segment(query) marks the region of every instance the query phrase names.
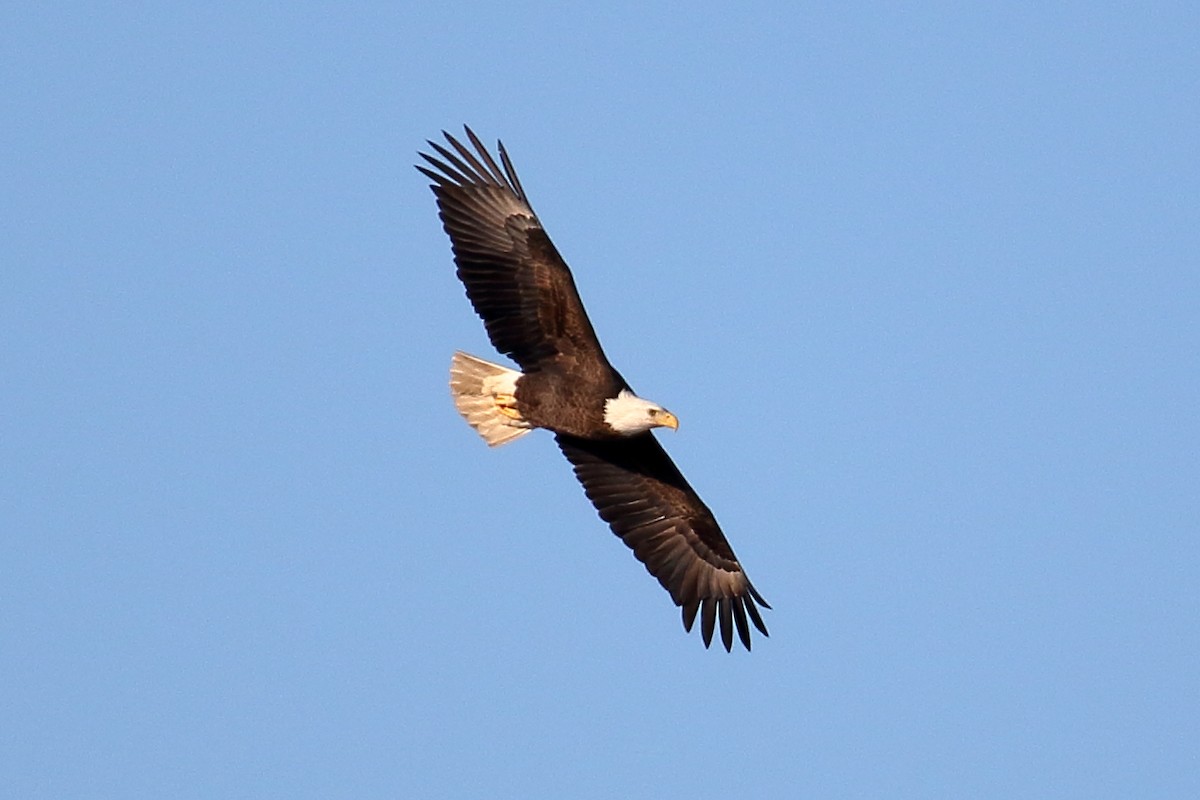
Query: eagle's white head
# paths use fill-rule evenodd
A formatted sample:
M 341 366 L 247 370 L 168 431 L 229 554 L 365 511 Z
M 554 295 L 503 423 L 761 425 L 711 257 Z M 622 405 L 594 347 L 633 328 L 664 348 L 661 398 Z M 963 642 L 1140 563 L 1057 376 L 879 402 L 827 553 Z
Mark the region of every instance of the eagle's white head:
M 628 436 L 639 434 L 656 427 L 668 427 L 676 431 L 679 425 L 677 418 L 671 413 L 657 404 L 639 397 L 624 388 L 617 397 L 606 399 L 604 416 L 606 424 L 618 434 Z

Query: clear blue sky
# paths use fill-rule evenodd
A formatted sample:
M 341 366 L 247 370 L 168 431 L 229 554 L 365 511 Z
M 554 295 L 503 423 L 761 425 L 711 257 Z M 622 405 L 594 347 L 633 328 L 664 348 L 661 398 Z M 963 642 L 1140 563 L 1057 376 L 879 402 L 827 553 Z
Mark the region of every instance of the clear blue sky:
M 15 798 L 1200 797 L 1200 48 L 1196 4 L 928 4 L 916 11 L 876 5 L 412 3 L 321 6 L 305 4 L 9 4 L 0 15 L 0 711 L 0 795 Z M 457 282 L 426 181 L 411 168 L 424 140 L 465 123 L 508 146 L 541 217 L 569 262 L 609 355 L 636 388 L 679 414 L 682 428 L 660 438 L 717 515 L 772 611 L 753 654 L 705 651 L 661 590 L 596 517 L 547 434 L 489 451 L 453 410 L 445 384 L 453 349 L 493 354 Z

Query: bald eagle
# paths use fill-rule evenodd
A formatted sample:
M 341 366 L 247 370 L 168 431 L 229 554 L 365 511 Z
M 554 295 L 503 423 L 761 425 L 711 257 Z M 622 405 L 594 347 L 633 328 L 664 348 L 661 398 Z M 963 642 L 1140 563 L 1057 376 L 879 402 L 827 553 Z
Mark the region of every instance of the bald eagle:
M 491 447 L 507 443 L 537 428 L 549 429 L 597 511 L 682 609 L 683 626 L 689 633 L 699 613 L 704 646 L 710 646 L 718 619 L 724 649 L 731 650 L 734 628 L 747 651 L 751 646 L 749 621 L 764 635 L 768 634 L 756 604 L 771 608 L 752 585 L 713 516 L 650 431 L 658 427 L 679 428 L 676 417 L 660 405 L 637 396 L 605 356 L 580 299 L 570 271 L 537 218 L 502 143 L 497 146 L 503 171 L 470 128 L 465 129 L 474 151 L 443 131 L 448 146 L 428 141 L 437 156 L 419 153 L 431 168 L 416 166 L 429 179 L 466 293 L 496 349 L 516 361 L 520 372 L 461 352 L 454 353 L 451 364 L 451 392 L 458 411 Z

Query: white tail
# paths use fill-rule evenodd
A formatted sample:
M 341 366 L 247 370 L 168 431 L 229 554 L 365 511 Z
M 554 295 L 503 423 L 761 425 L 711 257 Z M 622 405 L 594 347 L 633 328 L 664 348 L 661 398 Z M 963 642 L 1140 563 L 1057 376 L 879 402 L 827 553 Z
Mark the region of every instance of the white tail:
M 516 382 L 521 373 L 458 351 L 452 357 L 450 386 L 454 402 L 459 412 L 490 446 L 499 446 L 527 433 L 533 428 L 520 417 L 515 405 Z

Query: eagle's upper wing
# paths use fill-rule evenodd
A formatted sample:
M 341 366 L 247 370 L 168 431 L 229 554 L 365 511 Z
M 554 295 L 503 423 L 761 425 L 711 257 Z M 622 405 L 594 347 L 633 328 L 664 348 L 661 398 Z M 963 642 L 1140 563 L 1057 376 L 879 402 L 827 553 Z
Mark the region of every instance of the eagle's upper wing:
M 526 373 L 548 359 L 562 357 L 608 364 L 585 312 L 569 269 L 534 214 L 502 143 L 498 146 L 503 172 L 474 133 L 465 128 L 475 153 L 443 131 L 451 150 L 430 140 L 429 144 L 442 158 L 420 154 L 435 170 L 417 166 L 432 181 L 445 231 L 451 239 L 457 272 L 496 349 L 514 359 Z
M 600 515 L 682 608 L 683 625 L 690 632 L 699 610 L 701 619 L 701 631 L 706 648 L 711 642 L 717 617 L 725 650 L 731 650 L 734 626 L 747 651 L 751 645 L 748 618 L 765 636 L 768 632 L 754 603 L 771 608 L 752 586 L 713 516 L 651 433 L 615 440 L 586 440 L 557 433 L 556 440 Z

